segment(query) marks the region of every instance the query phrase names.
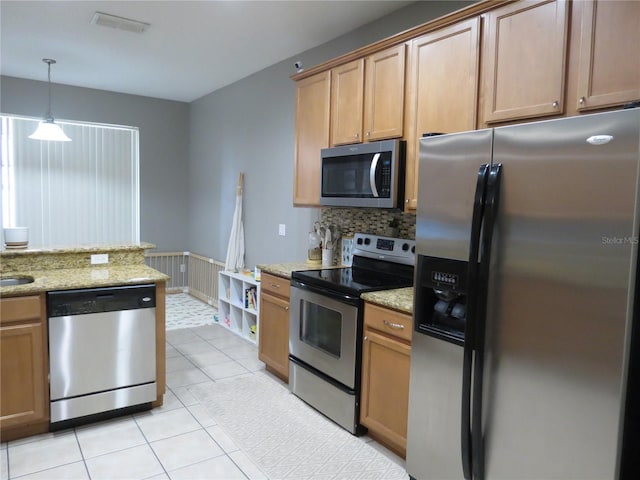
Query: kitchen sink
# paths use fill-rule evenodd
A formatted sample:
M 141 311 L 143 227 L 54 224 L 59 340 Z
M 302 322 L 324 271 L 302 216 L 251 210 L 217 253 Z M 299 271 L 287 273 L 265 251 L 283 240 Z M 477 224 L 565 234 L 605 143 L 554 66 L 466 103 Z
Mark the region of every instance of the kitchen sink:
M 32 283 L 34 282 L 34 278 L 29 276 L 8 276 L 0 278 L 0 287 L 20 285 Z

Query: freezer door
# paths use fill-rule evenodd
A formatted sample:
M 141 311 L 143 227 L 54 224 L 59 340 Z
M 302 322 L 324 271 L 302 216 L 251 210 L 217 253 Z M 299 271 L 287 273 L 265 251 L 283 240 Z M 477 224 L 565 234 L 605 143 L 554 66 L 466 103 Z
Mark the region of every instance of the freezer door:
M 407 473 L 416 480 L 436 479 L 441 480 L 461 480 L 463 476 L 461 453 L 461 413 L 463 350 L 460 346 L 427 335 L 414 333 L 412 344 L 411 359 L 406 462 Z
M 471 232 L 471 222 L 478 171 L 481 165 L 490 163 L 492 147 L 492 129 L 474 131 L 440 136 L 426 137 L 420 140 L 418 204 L 416 223 L 416 253 L 427 256 L 467 261 L 469 257 L 469 244 Z
M 493 161 L 504 164 L 500 215 L 494 237 L 494 263 L 490 279 L 486 342 L 483 422 L 487 479 L 617 479 L 617 463 L 624 388 L 626 345 L 631 319 L 634 270 L 638 238 L 637 221 L 640 109 L 635 109 L 495 129 Z

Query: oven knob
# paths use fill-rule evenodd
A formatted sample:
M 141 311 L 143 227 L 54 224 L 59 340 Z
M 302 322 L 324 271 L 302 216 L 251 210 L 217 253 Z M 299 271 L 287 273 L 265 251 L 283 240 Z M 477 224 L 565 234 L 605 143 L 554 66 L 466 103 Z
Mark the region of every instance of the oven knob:
M 357 238 L 357 243 L 358 245 L 362 245 L 363 241 L 363 239 L 361 238 Z
M 414 244 L 411 248 L 411 253 L 414 253 L 415 255 L 415 246 Z
M 364 244 L 367 245 L 369 245 L 371 241 L 370 242 L 370 238 L 365 238 L 364 240 Z
M 409 250 L 409 245 L 408 243 L 404 243 L 402 246 L 402 250 L 406 252 L 407 251 Z

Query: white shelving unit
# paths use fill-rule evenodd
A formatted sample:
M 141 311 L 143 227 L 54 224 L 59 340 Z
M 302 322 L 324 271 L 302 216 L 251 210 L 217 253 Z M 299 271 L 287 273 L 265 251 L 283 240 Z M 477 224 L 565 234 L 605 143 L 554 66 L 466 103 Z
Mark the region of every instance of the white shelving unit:
M 219 323 L 252 343 L 257 344 L 258 332 L 260 282 L 255 280 L 253 276 L 227 271 L 219 271 L 218 314 Z

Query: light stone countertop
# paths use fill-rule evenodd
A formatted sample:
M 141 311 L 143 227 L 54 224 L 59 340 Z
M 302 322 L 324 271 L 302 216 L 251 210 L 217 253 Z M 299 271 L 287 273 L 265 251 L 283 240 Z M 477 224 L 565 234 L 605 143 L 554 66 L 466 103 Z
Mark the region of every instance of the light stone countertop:
M 404 288 L 365 293 L 361 295 L 365 301 L 396 310 L 409 314 L 413 314 L 413 286 Z M 303 262 L 294 262 L 275 264 L 262 264 L 256 265 L 261 271 L 285 278 L 290 279 L 292 271 L 321 269 L 321 265 L 313 265 Z M 333 268 L 342 268 L 340 267 L 330 267 Z
M 27 270 L 14 274 L 2 276 L 29 276 L 34 278 L 34 282 L 26 284 L 0 287 L 0 296 L 4 297 L 34 294 L 56 290 L 64 290 L 80 288 L 91 288 L 132 284 L 152 283 L 169 280 L 168 276 L 143 264 L 135 264 L 133 265 L 118 265 L 106 267 L 57 269 L 45 270 Z
M 311 264 L 304 261 L 294 262 L 272 264 L 258 264 L 257 267 L 263 272 L 290 279 L 292 271 L 313 270 L 323 269 L 322 264 Z M 334 266 L 328 268 L 342 268 Z
M 377 305 L 395 310 L 412 315 L 413 313 L 413 305 L 414 291 L 413 287 L 406 287 L 404 288 L 363 293 L 362 298 L 366 301 Z
M 168 280 L 169 276 L 145 265 L 144 251 L 156 247 L 152 244 L 142 242 L 137 244 L 81 246 L 64 248 L 53 248 L 7 249 L 0 251 L 0 277 L 31 277 L 35 280 L 31 283 L 0 287 L 0 297 L 36 294 L 50 291 L 150 283 L 154 283 Z M 92 265 L 91 254 L 108 254 L 108 263 Z

